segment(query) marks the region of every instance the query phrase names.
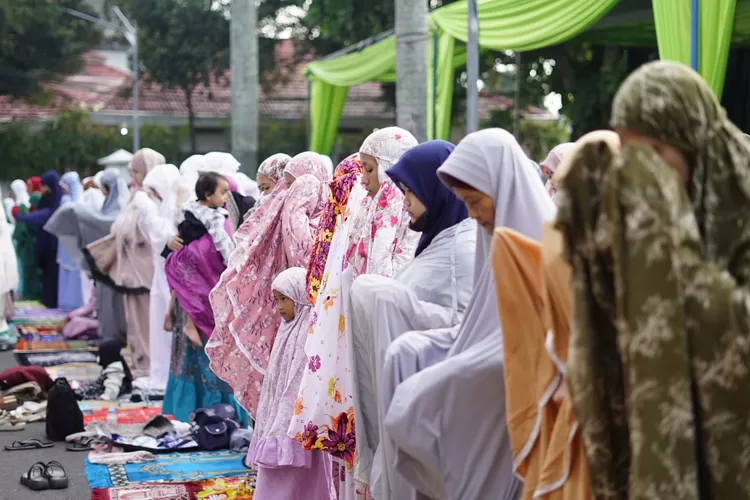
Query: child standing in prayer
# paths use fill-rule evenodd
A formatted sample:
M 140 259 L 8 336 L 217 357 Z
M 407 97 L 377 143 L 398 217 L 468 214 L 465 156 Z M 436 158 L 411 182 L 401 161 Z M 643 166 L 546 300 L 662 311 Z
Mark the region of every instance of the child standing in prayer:
M 234 244 L 226 228 L 226 221 L 229 214 L 224 208 L 228 196 L 230 192 L 228 179 L 222 175 L 214 172 L 205 172 L 200 175 L 195 187 L 197 201 L 188 202 L 183 208 L 184 214 L 184 219 L 178 226 L 178 234 L 169 242 L 162 255 L 166 258 L 169 253 L 180 249 L 208 234 L 226 266 L 230 255 L 234 248 Z M 202 346 L 201 336 L 192 317 L 188 314 L 184 329 L 185 334 L 196 346 Z M 171 331 L 173 326 L 172 315 L 174 308 L 175 294 L 174 289 L 171 294 L 171 300 L 164 327 L 166 331 Z M 203 335 L 211 335 L 209 330 Z
M 247 455 L 247 464 L 258 470 L 256 498 L 277 499 L 313 498 L 317 500 L 336 499 L 336 494 L 333 483 L 331 455 L 323 451 L 309 451 L 304 449 L 300 442 L 287 436 L 287 431 L 293 414 L 300 412 L 299 403 L 296 399 L 307 360 L 304 349 L 311 313 L 311 306 L 307 299 L 306 270 L 295 266 L 282 272 L 272 282 L 272 291 L 277 309 L 282 320 L 272 348 L 267 371 L 262 386 L 253 437 Z

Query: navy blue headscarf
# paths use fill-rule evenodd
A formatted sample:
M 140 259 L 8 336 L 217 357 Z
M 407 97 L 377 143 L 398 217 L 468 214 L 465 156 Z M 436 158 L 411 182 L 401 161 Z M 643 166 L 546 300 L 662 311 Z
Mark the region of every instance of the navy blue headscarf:
M 426 142 L 415 147 L 403 154 L 395 165 L 385 172 L 399 188 L 403 185 L 414 194 L 426 208 L 426 225 L 422 230 L 422 235 L 416 251 L 416 256 L 425 250 L 440 232 L 459 223 L 468 217 L 468 213 L 464 203 L 455 196 L 439 179 L 436 172 L 454 149 L 454 145 L 445 141 L 436 140 Z
M 17 218 L 21 221 L 36 226 L 43 227 L 60 205 L 63 194 L 63 190 L 59 184 L 60 180 L 60 175 L 54 171 L 48 171 L 42 177 L 42 184 L 48 187 L 49 191 L 42 195 L 39 205 L 33 212 L 25 214 L 19 214 Z M 36 247 L 37 256 L 45 255 L 57 252 L 57 238 L 53 235 L 43 230 L 38 233 Z

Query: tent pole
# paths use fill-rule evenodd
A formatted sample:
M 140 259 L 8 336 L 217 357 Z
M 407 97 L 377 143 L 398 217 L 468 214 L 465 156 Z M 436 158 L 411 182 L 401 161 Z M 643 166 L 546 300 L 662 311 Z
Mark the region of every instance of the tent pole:
M 468 29 L 467 52 L 467 99 L 466 122 L 466 134 L 472 133 L 478 129 L 478 89 L 477 85 L 479 77 L 479 57 L 478 34 L 478 23 L 477 0 L 468 0 Z
M 699 0 L 691 0 L 691 45 L 690 47 L 691 51 L 690 55 L 691 67 L 696 71 L 698 71 L 698 46 L 699 24 Z

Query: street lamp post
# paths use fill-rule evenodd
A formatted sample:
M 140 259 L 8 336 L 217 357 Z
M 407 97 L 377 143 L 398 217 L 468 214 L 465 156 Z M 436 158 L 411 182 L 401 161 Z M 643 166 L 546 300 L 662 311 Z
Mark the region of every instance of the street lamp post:
M 132 113 L 133 129 L 133 152 L 139 151 L 140 147 L 139 93 L 139 60 L 138 47 L 137 26 L 129 21 L 124 15 L 119 8 L 115 6 L 112 10 L 121 22 L 121 26 L 73 9 L 67 8 L 65 10 L 68 14 L 88 21 L 103 27 L 122 33 L 130 44 L 133 52 L 132 63 L 133 91 L 133 109 Z

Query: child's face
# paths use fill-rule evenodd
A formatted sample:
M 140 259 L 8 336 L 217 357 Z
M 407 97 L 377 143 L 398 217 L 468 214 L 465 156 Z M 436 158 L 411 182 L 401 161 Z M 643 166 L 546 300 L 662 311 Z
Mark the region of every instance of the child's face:
M 218 179 L 216 189 L 213 194 L 206 198 L 208 205 L 214 208 L 222 207 L 225 205 L 229 188 L 228 182 L 224 179 Z
M 292 300 L 283 294 L 273 289 L 273 294 L 275 301 L 276 307 L 279 313 L 283 320 L 287 321 L 291 321 L 295 318 L 294 304 L 293 300 Z

